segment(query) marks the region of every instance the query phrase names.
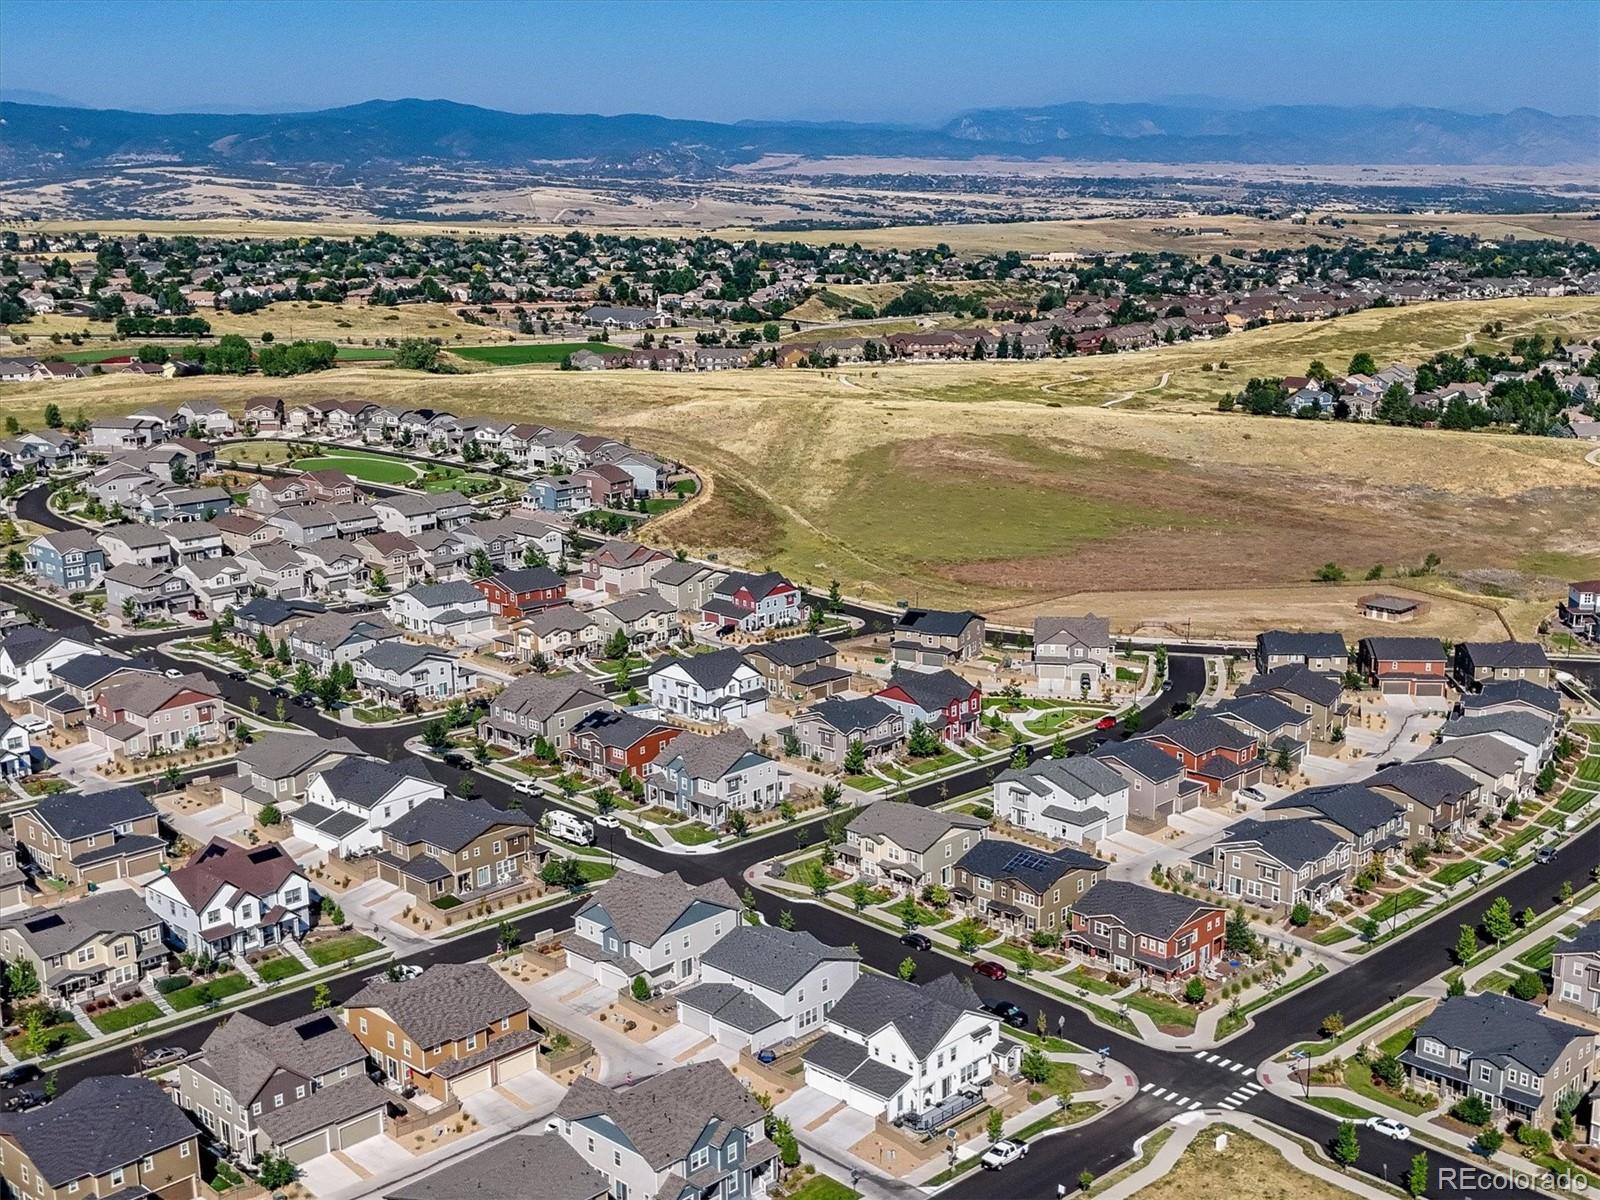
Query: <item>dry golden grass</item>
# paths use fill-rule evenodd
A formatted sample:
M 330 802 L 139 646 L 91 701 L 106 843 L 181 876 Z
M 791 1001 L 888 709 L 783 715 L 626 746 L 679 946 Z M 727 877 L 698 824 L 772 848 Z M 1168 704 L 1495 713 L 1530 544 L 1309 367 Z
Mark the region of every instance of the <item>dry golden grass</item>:
M 1134 1193 L 1141 1200 L 1238 1200 L 1239 1196 L 1256 1200 L 1342 1200 L 1350 1194 L 1342 1188 L 1293 1167 L 1278 1150 L 1255 1138 L 1230 1127 L 1227 1149 L 1219 1153 L 1214 1147 L 1214 1135 L 1221 1127 L 1206 1130 L 1189 1145 L 1167 1174 Z
M 289 301 L 276 303 L 254 313 L 233 314 L 226 311 L 197 313 L 210 323 L 213 335 L 241 334 L 257 342 L 264 332 L 271 332 L 278 341 L 307 339 L 359 344 L 362 339 L 375 340 L 408 337 L 438 337 L 467 344 L 485 341 L 491 332 L 461 320 L 449 304 L 418 304 L 393 307 Z M 36 341 L 56 333 L 112 337 L 115 323 L 59 314 L 46 314 L 12 330 L 27 334 L 41 353 L 46 352 Z
M 1468 573 L 1458 595 L 1444 594 L 1449 580 L 1424 581 L 1436 601 L 1427 629 L 1457 636 L 1480 630 L 1498 603 L 1521 630 L 1537 622 L 1563 578 L 1600 573 L 1600 472 L 1583 461 L 1584 446 L 1553 440 L 1221 416 L 1213 398 L 1252 375 L 1302 369 L 1313 353 L 1338 363 L 1360 347 L 1385 357 L 1409 348 L 1454 344 L 1493 313 L 1513 324 L 1600 328 L 1593 299 L 1380 310 L 1319 325 L 1274 327 L 1207 343 L 1126 355 L 1018 364 L 907 365 L 826 372 L 762 370 L 693 375 L 648 372 L 566 373 L 524 367 L 442 377 L 360 366 L 295 380 L 205 378 L 169 381 L 117 377 L 7 388 L 6 409 L 34 423 L 45 400 L 91 412 L 205 394 L 236 404 L 255 394 L 363 396 L 387 404 L 494 414 L 613 434 L 705 470 L 714 485 L 705 501 L 652 525 L 651 537 L 746 565 L 772 565 L 810 583 L 839 579 L 848 592 L 881 599 L 972 605 L 1021 617 L 1043 608 L 1109 611 L 1119 628 L 1178 617 L 1222 626 L 1293 622 L 1361 629 L 1351 606 L 1361 587 L 1330 591 L 1309 581 L 1322 562 L 1338 561 L 1355 580 L 1379 562 L 1391 573 L 1438 552 L 1448 572 Z M 1164 371 L 1172 377 L 1160 391 L 1108 409 L 1094 403 L 1155 384 Z M 1219 376 L 1199 365 L 1224 356 L 1237 368 Z

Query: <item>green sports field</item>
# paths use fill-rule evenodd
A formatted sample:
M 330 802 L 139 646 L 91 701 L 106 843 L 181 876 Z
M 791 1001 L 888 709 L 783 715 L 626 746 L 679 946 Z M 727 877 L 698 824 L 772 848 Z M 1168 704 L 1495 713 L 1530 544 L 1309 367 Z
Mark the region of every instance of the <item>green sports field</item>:
M 600 343 L 581 342 L 575 343 L 470 346 L 450 349 L 451 354 L 496 366 L 534 364 L 558 364 L 569 354 L 584 350 L 602 353 L 620 351 L 621 347 Z
M 420 471 L 411 464 L 402 460 L 356 452 L 339 452 L 298 459 L 289 464 L 293 468 L 306 471 L 323 470 L 339 470 L 357 480 L 378 484 L 397 485 L 410 483 L 418 477 Z

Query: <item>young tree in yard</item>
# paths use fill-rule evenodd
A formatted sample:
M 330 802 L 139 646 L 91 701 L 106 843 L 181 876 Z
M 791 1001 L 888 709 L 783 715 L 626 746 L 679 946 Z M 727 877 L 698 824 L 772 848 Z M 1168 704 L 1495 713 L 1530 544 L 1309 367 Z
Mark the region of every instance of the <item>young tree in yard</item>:
M 17 957 L 7 966 L 5 974 L 5 997 L 14 1005 L 19 1001 L 33 997 L 39 990 L 39 982 L 36 970 L 31 961 Z
M 1338 1130 L 1332 1149 L 1333 1158 L 1343 1167 L 1348 1168 L 1354 1166 L 1360 1158 L 1360 1150 L 1355 1123 L 1349 1120 L 1340 1122 Z
M 270 638 L 263 630 L 257 636 L 255 643 L 255 651 L 258 657 L 264 660 L 272 659 L 275 651 Z
M 1509 900 L 1502 895 L 1495 898 L 1483 915 L 1482 924 L 1485 930 L 1498 946 L 1515 934 L 1515 923 Z
M 643 974 L 634 977 L 631 986 L 631 993 L 634 999 L 641 1002 L 649 1001 L 651 991 L 650 986 Z
M 614 631 L 605 644 L 604 655 L 607 659 L 615 660 L 620 662 L 626 658 L 629 648 L 629 639 L 626 631 L 619 627 Z
M 1093 1186 L 1096 1178 L 1093 1172 L 1088 1169 L 1084 1169 L 1079 1174 L 1076 1181 L 1078 1190 L 1087 1195 Z
M 1368 916 L 1357 921 L 1357 929 L 1362 940 L 1368 942 L 1374 941 L 1380 935 L 1380 924 L 1376 918 Z
M 844 771 L 852 775 L 859 775 L 864 773 L 866 768 L 866 754 L 864 744 L 860 738 L 850 740 L 843 762 Z
M 1425 1195 L 1430 1176 L 1429 1161 L 1427 1152 L 1420 1152 L 1411 1159 L 1406 1182 L 1407 1193 L 1411 1196 L 1419 1199 Z
M 1291 911 L 1289 918 L 1291 925 L 1298 927 L 1303 927 L 1309 924 L 1312 918 L 1312 912 L 1308 904 L 1302 901 L 1295 904 Z
M 857 880 L 846 889 L 846 894 L 851 901 L 857 913 L 864 911 L 871 899 L 871 891 L 864 882 Z
M 280 824 L 282 820 L 281 812 L 275 805 L 267 804 L 260 809 L 256 817 L 257 823 L 264 827 L 271 827 Z
M 1043 1052 L 1035 1048 L 1027 1051 L 1022 1058 L 1020 1066 L 1020 1072 L 1025 1079 L 1034 1084 L 1042 1083 L 1049 1078 L 1051 1067 L 1048 1059 Z
M 1446 993 L 1448 997 L 1455 997 L 1465 995 L 1465 986 L 1464 979 L 1459 975 L 1455 975 L 1448 980 Z
M 1057 760 L 1064 759 L 1068 753 L 1068 749 L 1064 738 L 1058 733 L 1052 741 L 1049 752 L 1051 759 Z
M 1511 994 L 1518 999 L 1526 1001 L 1533 1001 L 1544 989 L 1541 977 L 1536 973 L 1529 971 L 1523 971 L 1518 973 L 1509 988 Z
M 1573 899 L 1573 888 L 1570 880 L 1563 880 L 1558 893 L 1558 897 L 1561 903 L 1565 905 L 1571 904 Z
M 382 567 L 378 567 L 373 570 L 370 579 L 371 590 L 375 593 L 382 594 L 389 590 L 389 580 L 386 572 Z
M 315 689 L 316 697 L 325 710 L 331 711 L 337 707 L 343 697 L 343 689 L 338 680 L 331 675 L 318 680 Z
M 503 952 L 509 952 L 516 949 L 521 940 L 521 936 L 514 924 L 508 920 L 502 920 L 497 928 L 496 939 L 498 948 Z
M 741 839 L 749 835 L 749 819 L 742 810 L 734 810 L 729 819 L 729 825 L 733 833 Z
M 842 790 L 837 783 L 830 782 L 824 784 L 820 793 L 821 802 L 824 807 L 831 810 L 837 806 L 842 799 Z
M 1491 1156 L 1499 1151 L 1504 1141 L 1504 1133 L 1499 1129 L 1492 1126 L 1479 1130 L 1474 1139 L 1479 1149 L 1487 1156 Z
M 812 864 L 807 877 L 807 883 L 814 897 L 821 900 L 827 893 L 832 882 L 831 877 L 826 869 L 819 862 Z
M 1009 763 L 1010 769 L 1015 770 L 1025 770 L 1029 764 L 1029 753 L 1026 745 L 1018 745 L 1014 751 Z
M 223 628 L 220 619 L 213 618 L 210 625 L 208 639 L 211 645 L 215 646 L 221 644 L 223 640 Z
M 1404 1068 L 1398 1058 L 1390 1054 L 1384 1054 L 1371 1063 L 1371 1071 L 1373 1078 L 1391 1088 L 1397 1089 L 1402 1086 L 1404 1078 Z
M 256 1171 L 258 1183 L 270 1190 L 285 1188 L 294 1183 L 299 1177 L 299 1168 L 285 1156 L 269 1153 L 260 1158 Z
M 1038 964 L 1038 958 L 1029 947 L 1023 946 L 1018 950 L 1015 961 L 1017 968 L 1024 978 L 1029 977 Z
M 992 1144 L 1003 1139 L 1004 1116 L 998 1108 L 991 1108 L 986 1121 L 986 1132 Z
M 331 995 L 327 984 L 318 984 L 314 991 L 311 1004 L 313 1011 L 322 1011 L 331 1006 Z
M 1254 953 L 1259 942 L 1251 927 L 1242 906 L 1238 906 L 1226 922 L 1224 939 L 1227 952 L 1234 955 L 1246 955 Z
M 898 977 L 902 980 L 910 982 L 914 977 L 917 970 L 917 964 L 914 958 L 907 956 L 899 964 L 897 970 Z
M 1345 1023 L 1342 1013 L 1335 1011 L 1326 1015 L 1320 1023 L 1319 1030 L 1322 1035 L 1327 1038 L 1336 1038 L 1345 1030 Z
M 1185 985 L 1184 994 L 1186 1001 L 1195 1004 L 1203 1003 L 1207 993 L 1204 980 L 1197 976 L 1192 976 Z
M 795 919 L 791 910 L 787 909 L 780 910 L 779 921 L 779 928 L 786 930 L 793 930 L 796 926 Z
M 1531 906 L 1527 906 L 1524 910 L 1521 916 L 1521 925 L 1524 930 L 1532 928 L 1537 919 L 1537 915 Z
M 1467 964 L 1478 952 L 1478 941 L 1475 928 L 1471 925 L 1463 924 L 1460 929 L 1454 953 L 1458 963 Z
M 892 911 L 900 918 L 905 932 L 913 932 L 921 922 L 915 898 L 908 894 Z
M 423 732 L 423 740 L 428 749 L 436 753 L 442 753 L 449 745 L 449 731 L 442 720 L 433 720 L 426 725 Z
M 980 935 L 978 930 L 971 921 L 966 921 L 957 927 L 956 934 L 959 949 L 964 953 L 970 954 L 977 950 L 980 943 Z

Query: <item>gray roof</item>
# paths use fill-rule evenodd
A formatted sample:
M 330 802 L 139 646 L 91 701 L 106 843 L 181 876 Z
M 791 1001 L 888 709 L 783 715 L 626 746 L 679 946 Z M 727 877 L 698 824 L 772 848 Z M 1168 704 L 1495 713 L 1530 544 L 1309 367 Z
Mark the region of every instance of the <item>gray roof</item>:
M 1550 718 L 1540 714 L 1515 710 L 1498 713 L 1458 717 L 1446 722 L 1439 732 L 1441 740 L 1470 737 L 1486 734 L 1505 734 L 1533 746 L 1540 746 L 1551 731 L 1553 723 Z
M 1394 801 L 1360 784 L 1343 784 L 1304 789 L 1274 802 L 1265 808 L 1268 813 L 1301 812 L 1320 815 L 1356 837 L 1372 832 L 1402 815 L 1404 809 Z
M 885 976 L 864 973 L 835 1004 L 828 1017 L 829 1021 L 867 1037 L 893 1023 L 910 1048 L 920 1058 L 930 1052 L 963 1014 L 981 1009 L 981 1002 L 969 983 L 947 974 L 924 986 Z
M 1462 708 L 1469 714 L 1476 710 L 1506 704 L 1520 703 L 1555 716 L 1562 710 L 1559 692 L 1528 680 L 1516 679 L 1487 681 L 1477 693 L 1465 693 L 1461 698 Z
M 425 801 L 383 828 L 386 836 L 405 846 L 423 843 L 451 851 L 458 850 L 497 826 L 512 825 L 533 829 L 536 820 L 520 810 L 502 810 L 480 797 L 458 799 L 447 796 Z
M 1190 753 L 1199 754 L 1218 749 L 1246 750 L 1256 745 L 1255 739 L 1217 717 L 1202 713 L 1185 718 L 1167 719 L 1140 737 L 1145 738 L 1164 738 Z
M 1266 733 L 1274 732 L 1286 726 L 1297 728 L 1308 725 L 1311 719 L 1310 715 L 1298 711 L 1277 697 L 1263 692 L 1226 699 L 1210 707 L 1210 714 L 1225 719 L 1230 718 Z
M 129 522 L 110 526 L 100 531 L 100 536 L 117 540 L 131 548 L 142 548 L 169 547 L 170 540 L 166 531 L 151 525 L 137 522 Z
M 406 758 L 396 762 L 383 762 L 369 758 L 349 758 L 317 774 L 336 798 L 359 808 L 370 808 L 407 780 L 418 779 L 430 784 L 435 781 L 420 761 L 414 758 Z
M 274 1144 L 280 1146 L 339 1122 L 345 1122 L 388 1107 L 390 1094 L 363 1073 L 333 1082 L 282 1108 L 267 1109 L 256 1120 L 260 1128 Z
M 1238 688 L 1237 694 L 1241 696 L 1262 693 L 1285 693 L 1330 708 L 1337 704 L 1342 693 L 1341 680 L 1311 670 L 1303 664 L 1293 663 L 1258 674 Z
M 64 792 L 43 798 L 33 808 L 35 815 L 59 836 L 70 841 L 93 834 L 109 833 L 115 825 L 157 815 L 157 810 L 137 786 L 128 785 L 94 793 Z
M 953 829 L 961 828 L 981 831 L 987 828 L 987 822 L 965 814 L 940 812 L 910 804 L 881 799 L 868 805 L 849 822 L 847 830 L 866 837 L 886 837 L 905 849 L 920 852 L 926 852 L 942 837 Z
M 418 977 L 397 982 L 383 979 L 367 984 L 346 1003 L 349 1008 L 382 1008 L 419 1046 L 432 1047 L 447 1041 L 463 1039 L 499 1022 L 503 1017 L 527 1011 L 528 1003 L 515 988 L 485 963 L 445 963 L 431 965 Z
M 713 574 L 713 569 L 692 561 L 684 561 L 680 562 L 675 560 L 661 567 L 654 575 L 653 582 L 669 586 L 680 586 L 704 575 Z
M 543 608 L 526 618 L 528 627 L 535 635 L 543 636 L 561 631 L 578 632 L 595 625 L 594 619 L 586 613 L 567 603 Z
M 745 756 L 758 753 L 745 734 L 738 730 L 727 730 L 709 737 L 685 732 L 674 739 L 657 761 L 669 769 L 680 760 L 688 778 L 696 780 L 720 780 L 730 772 Z
M 1477 1058 L 1484 1058 L 1503 1066 L 1513 1060 L 1542 1075 L 1551 1071 L 1572 1041 L 1595 1036 L 1590 1029 L 1548 1018 L 1538 1006 L 1493 992 L 1445 998 L 1420 1025 L 1415 1036 L 1435 1039 L 1450 1047 L 1464 1049 Z
M 752 995 L 732 983 L 704 983 L 676 995 L 679 1003 L 708 1014 L 746 1033 L 757 1033 L 778 1023 L 780 1019 L 770 1008 Z
M 887 686 L 876 694 L 881 695 L 892 687 L 904 691 L 918 708 L 931 712 L 941 711 L 954 701 L 966 701 L 979 687 L 951 670 L 945 669 L 930 672 L 893 669 Z
M 238 760 L 267 778 L 280 779 L 294 775 L 326 757 L 335 754 L 358 756 L 363 752 L 343 736 L 330 738 L 272 731 L 258 734 L 254 740 L 239 751 Z
M 397 639 L 380 643 L 358 656 L 359 660 L 375 670 L 397 673 L 405 673 L 430 660 L 453 661 L 452 656 L 435 647 L 405 642 Z
M 160 1085 L 141 1076 L 105 1075 L 86 1077 L 50 1103 L 24 1113 L 0 1114 L 0 1132 L 14 1138 L 48 1185 L 58 1189 L 82 1177 L 104 1175 L 197 1136 L 197 1130 L 183 1111 L 170 1101 Z
M 484 603 L 484 596 L 471 582 L 457 581 L 413 587 L 405 593 L 427 607 L 456 607 L 464 604 L 475 605 Z
M 1108 618 L 1097 616 L 1091 613 L 1081 617 L 1061 616 L 1043 616 L 1035 619 L 1033 629 L 1035 648 L 1044 643 L 1063 643 L 1082 646 L 1087 649 L 1110 649 L 1111 641 Z
M 0 917 L 0 930 L 13 930 L 41 958 L 50 958 L 76 949 L 91 939 L 109 933 L 133 933 L 160 925 L 162 919 L 149 910 L 136 892 L 119 891 L 93 891 L 82 899 L 38 912 L 16 912 Z
M 1315 818 L 1303 817 L 1268 821 L 1251 818 L 1240 821 L 1225 829 L 1213 848 L 1254 842 L 1265 852 L 1286 866 L 1296 870 L 1325 856 L 1344 840 Z
M 565 709 L 609 702 L 598 686 L 578 676 L 551 678 L 530 674 L 514 680 L 493 701 L 493 710 L 522 713 L 541 721 Z
M 803 1052 L 804 1061 L 841 1078 L 881 1099 L 891 1099 L 911 1080 L 911 1075 L 869 1057 L 865 1046 L 827 1031 Z
M 806 709 L 802 715 L 812 714 L 834 730 L 847 735 L 863 733 L 875 728 L 887 719 L 899 715 L 898 711 L 874 697 L 857 698 L 829 697 Z
M 363 1061 L 366 1052 L 352 1034 L 331 1014 L 321 1013 L 276 1025 L 266 1025 L 248 1014 L 238 1013 L 228 1018 L 206 1038 L 200 1051 L 211 1078 L 222 1085 L 241 1106 L 249 1106 L 277 1070 L 286 1070 L 309 1079 Z
M 593 737 L 600 745 L 608 748 L 625 749 L 632 747 L 651 734 L 674 728 L 661 721 L 644 718 L 635 714 L 612 709 L 599 709 L 586 714 L 572 729 L 572 737 Z
M 730 681 L 739 667 L 748 665 L 742 653 L 735 647 L 726 647 L 706 654 L 692 655 L 682 658 L 667 656 L 658 660 L 651 666 L 649 674 L 653 675 L 668 667 L 679 666 L 699 686 L 704 689 L 718 688 Z
M 94 653 L 79 655 L 53 668 L 51 674 L 58 682 L 84 690 L 92 687 L 120 670 L 145 670 L 136 666 L 131 660 L 113 654 Z
M 650 877 L 624 870 L 604 884 L 576 914 L 600 922 L 602 914 L 609 919 L 609 924 L 625 941 L 646 946 L 654 945 L 692 904 L 702 901 L 737 913 L 741 903 L 729 884 L 720 879 L 696 886 L 688 885 L 676 872 Z
M 987 838 L 980 841 L 958 861 L 957 868 L 966 870 L 973 876 L 992 880 L 1009 879 L 1017 881 L 1036 894 L 1042 894 L 1068 872 L 1080 870 L 1104 872 L 1108 864 L 1082 851 L 1068 847 L 1049 852 L 997 838 Z
M 1458 644 L 1457 651 L 1468 659 L 1475 669 L 1484 667 L 1501 668 L 1547 668 L 1551 665 L 1542 647 L 1535 643 L 1502 641 L 1498 642 L 1469 642 Z
M 1258 651 L 1269 657 L 1337 657 L 1346 656 L 1348 651 L 1342 634 L 1327 632 L 1298 632 L 1275 630 L 1259 634 L 1257 638 Z
M 95 632 L 83 626 L 62 630 L 45 629 L 37 626 L 23 625 L 10 630 L 0 641 L 0 647 L 11 659 L 13 663 L 19 667 L 31 662 L 63 640 L 70 640 L 88 647 L 94 645 Z
M 1423 661 L 1436 661 L 1443 662 L 1446 658 L 1442 643 L 1439 638 L 1418 636 L 1402 637 L 1378 637 L 1361 638 L 1360 646 L 1372 660 Z
M 1457 738 L 1430 747 L 1417 756 L 1418 761 L 1428 761 L 1456 759 L 1490 776 L 1497 778 L 1517 772 L 1523 762 L 1523 755 L 1517 749 L 1501 739 L 1488 733 L 1474 736 Z
M 1469 795 L 1478 788 L 1476 781 L 1444 762 L 1415 760 L 1387 768 L 1360 782 L 1371 788 L 1389 788 L 1429 808 L 1435 808 L 1444 801 Z
M 774 641 L 754 645 L 746 651 L 747 657 L 763 657 L 780 664 L 791 667 L 800 667 L 831 660 L 837 656 L 838 648 L 834 643 L 812 635 L 803 635 L 798 637 L 781 638 Z
M 1084 917 L 1109 917 L 1122 923 L 1131 931 L 1163 940 L 1168 939 L 1198 914 L 1210 911 L 1220 911 L 1220 907 L 1132 881 L 1107 880 L 1094 886 L 1073 904 L 1074 912 Z
M 1011 781 L 1020 783 L 1036 794 L 1049 794 L 1053 791 L 1064 792 L 1080 800 L 1115 794 L 1128 789 L 1128 783 L 1120 774 L 1098 759 L 1087 757 L 1074 757 L 1061 759 L 1041 758 L 1023 768 L 1009 768 L 996 776 L 995 783 Z
M 1161 783 L 1183 774 L 1183 768 L 1179 760 L 1147 742 L 1135 740 L 1111 743 L 1093 752 L 1091 757 L 1115 768 L 1120 766 L 1129 772 L 1154 783 Z
M 687 1064 L 626 1088 L 608 1088 L 582 1075 L 573 1083 L 554 1112 L 565 1121 L 605 1114 L 652 1167 L 658 1171 L 683 1160 L 713 1122 L 745 1127 L 761 1121 L 765 1111 L 749 1089 L 718 1061 Z
M 516 1134 L 420 1178 L 413 1176 L 385 1194 L 385 1200 L 605 1200 L 610 1195 L 608 1178 L 592 1168 L 558 1134 Z
M 625 596 L 611 604 L 603 606 L 603 610 L 620 622 L 631 623 L 648 616 L 672 614 L 676 612 L 675 608 L 656 592 L 648 591 Z
M 944 637 L 959 637 L 973 620 L 983 620 L 978 614 L 968 611 L 955 612 L 936 610 L 906 609 L 897 616 L 895 630 Z
M 1553 950 L 1554 954 L 1600 954 L 1600 919 L 1588 923 L 1571 938 L 1563 941 L 1558 941 Z
M 808 932 L 764 926 L 740 925 L 703 953 L 701 963 L 722 970 L 735 977 L 782 993 L 786 992 L 820 964 L 829 961 L 859 961 L 860 955 L 852 949 L 827 946 Z

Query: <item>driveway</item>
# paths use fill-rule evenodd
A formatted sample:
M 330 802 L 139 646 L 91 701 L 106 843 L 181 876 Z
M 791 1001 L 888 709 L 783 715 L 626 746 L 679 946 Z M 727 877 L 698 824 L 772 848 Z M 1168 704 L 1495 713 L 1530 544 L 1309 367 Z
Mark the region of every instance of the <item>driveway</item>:
M 183 813 L 167 814 L 167 820 L 180 832 L 201 846 L 216 836 L 236 841 L 240 840 L 251 824 L 251 819 L 238 811 L 223 805 L 216 805 L 209 808 Z
M 331 1154 L 325 1154 L 316 1157 L 301 1165 L 300 1185 L 313 1197 L 331 1197 L 360 1183 L 362 1178 Z M 397 1152 L 404 1155 L 405 1151 L 395 1146 Z M 385 1137 L 379 1140 L 389 1142 L 389 1138 Z
M 403 942 L 421 944 L 426 942 L 400 918 L 410 906 L 412 898 L 402 890 L 379 879 L 364 881 L 338 899 L 348 918 L 358 924 L 369 924 L 381 930 L 392 938 Z

